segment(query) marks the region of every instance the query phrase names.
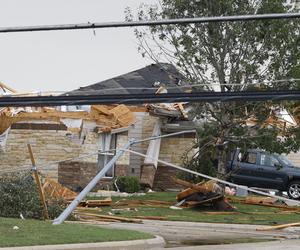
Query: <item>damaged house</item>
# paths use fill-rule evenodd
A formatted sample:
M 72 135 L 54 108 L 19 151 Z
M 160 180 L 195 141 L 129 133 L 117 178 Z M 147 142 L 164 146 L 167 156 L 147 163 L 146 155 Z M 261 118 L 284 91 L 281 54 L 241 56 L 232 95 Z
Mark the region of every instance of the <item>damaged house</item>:
M 120 148 L 131 139 L 139 140 L 153 136 L 186 130 L 195 129 L 194 124 L 188 120 L 187 114 L 182 103 L 172 104 L 154 104 L 134 106 L 116 105 L 68 106 L 49 108 L 5 108 L 0 111 L 0 133 L 3 138 L 0 148 L 0 169 L 9 171 L 30 169 L 30 161 L 26 144 L 31 143 L 37 164 L 43 176 L 49 177 L 74 190 L 78 190 L 84 187 L 89 181 L 115 154 L 113 150 L 108 153 L 97 153 L 101 151 L 107 151 Z M 112 185 L 114 179 L 120 176 L 138 176 L 142 185 L 158 189 L 165 189 L 177 187 L 171 177 L 176 174 L 175 170 L 169 167 L 161 165 L 157 162 L 158 158 L 175 164 L 182 165 L 182 158 L 193 145 L 195 138 L 195 133 L 189 133 L 145 142 L 133 145 L 132 150 L 145 154 L 149 157 L 143 158 L 126 152 L 117 162 L 113 168 L 100 182 L 96 188 L 105 188 Z M 190 91 L 190 87 L 179 72 L 170 64 L 154 64 L 138 70 L 66 93 L 67 95 L 88 94 L 111 95 L 138 93 L 157 93 Z

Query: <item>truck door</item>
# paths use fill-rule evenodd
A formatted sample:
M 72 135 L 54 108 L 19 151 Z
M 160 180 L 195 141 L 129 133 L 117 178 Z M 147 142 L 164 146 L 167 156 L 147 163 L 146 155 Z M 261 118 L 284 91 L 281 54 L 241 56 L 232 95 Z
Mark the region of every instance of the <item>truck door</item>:
M 256 186 L 254 185 L 256 182 L 256 178 L 254 174 L 257 168 L 258 158 L 258 154 L 255 152 L 246 152 L 236 163 L 233 171 L 231 175 L 231 178 L 233 182 L 238 184 L 250 186 Z
M 260 160 L 255 171 L 255 175 L 257 179 L 257 182 L 262 183 L 258 186 L 265 188 L 269 188 L 280 189 L 284 188 L 284 184 L 286 176 L 282 168 L 279 168 L 280 164 L 278 160 L 271 154 L 270 154 L 262 152 L 260 154 Z

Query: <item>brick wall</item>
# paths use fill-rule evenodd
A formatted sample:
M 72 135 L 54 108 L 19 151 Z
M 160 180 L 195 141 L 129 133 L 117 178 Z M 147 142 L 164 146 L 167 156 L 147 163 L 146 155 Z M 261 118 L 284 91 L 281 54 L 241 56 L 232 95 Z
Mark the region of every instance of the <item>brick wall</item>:
M 177 170 L 174 168 L 168 166 L 164 166 L 160 165 L 158 167 L 155 175 L 153 189 L 157 190 L 176 189 L 181 189 L 182 187 L 174 182 L 171 177 L 176 177 L 177 174 L 179 170 Z
M 69 162 L 59 163 L 58 170 L 58 182 L 67 187 L 73 190 L 78 191 L 85 187 L 96 175 L 98 171 L 97 164 L 88 162 L 81 162 Z M 96 186 L 94 189 L 95 192 L 99 189 L 108 189 L 106 188 L 112 189 L 113 182 L 113 178 L 103 178 Z M 128 175 L 129 165 L 115 165 L 115 176 L 124 176 Z

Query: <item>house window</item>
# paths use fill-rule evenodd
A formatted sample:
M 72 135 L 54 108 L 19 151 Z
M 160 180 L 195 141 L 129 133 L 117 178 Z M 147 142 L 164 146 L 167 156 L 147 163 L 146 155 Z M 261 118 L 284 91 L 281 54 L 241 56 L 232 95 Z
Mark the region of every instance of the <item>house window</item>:
M 100 136 L 100 147 L 98 157 L 98 168 L 100 172 L 106 164 L 114 157 L 115 153 L 115 151 L 106 152 L 116 148 L 116 134 L 104 133 L 103 132 Z M 114 176 L 115 169 L 115 165 L 109 170 L 108 170 L 104 176 L 106 178 L 113 178 Z M 101 151 L 105 151 L 105 152 L 101 152 Z

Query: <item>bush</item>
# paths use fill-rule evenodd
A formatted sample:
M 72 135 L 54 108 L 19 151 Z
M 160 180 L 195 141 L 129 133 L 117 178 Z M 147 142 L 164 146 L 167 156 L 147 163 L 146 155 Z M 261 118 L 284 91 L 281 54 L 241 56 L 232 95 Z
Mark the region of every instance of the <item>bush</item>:
M 42 214 L 42 210 L 39 199 L 39 195 L 35 184 L 30 174 L 22 175 L 12 174 L 8 174 L 0 177 L 0 216 L 5 217 L 20 217 L 20 213 L 26 218 L 41 218 Z
M 118 177 L 117 181 L 116 183 L 120 191 L 123 192 L 131 193 L 138 192 L 140 190 L 139 179 L 137 177 L 131 176 L 126 176 L 122 177 Z
M 41 205 L 38 190 L 33 178 L 29 172 L 21 174 L 7 174 L 0 177 L 0 217 L 12 217 L 19 218 L 21 213 L 25 218 L 30 218 L 43 219 L 43 209 Z M 58 216 L 64 209 L 64 205 L 58 202 L 51 202 L 51 204 L 48 204 L 49 215 L 52 219 Z

